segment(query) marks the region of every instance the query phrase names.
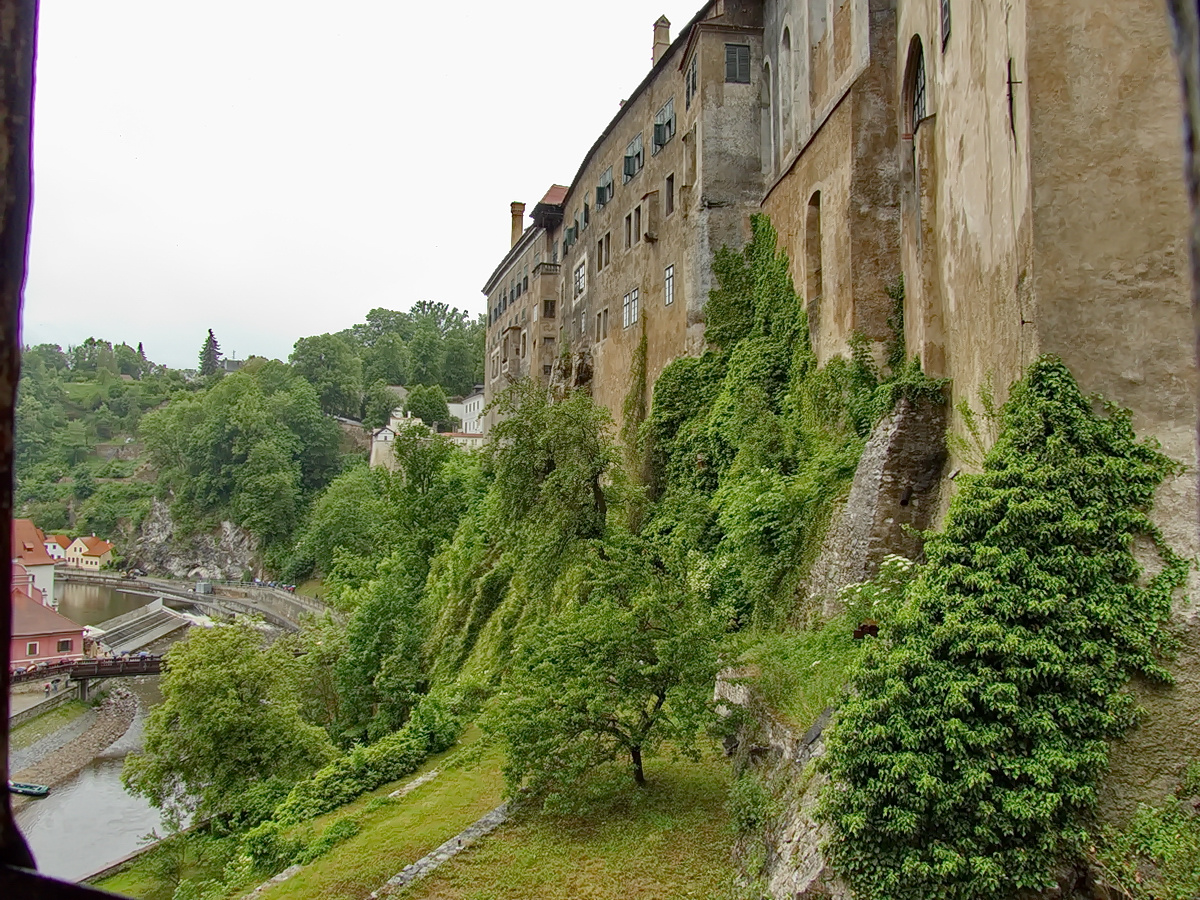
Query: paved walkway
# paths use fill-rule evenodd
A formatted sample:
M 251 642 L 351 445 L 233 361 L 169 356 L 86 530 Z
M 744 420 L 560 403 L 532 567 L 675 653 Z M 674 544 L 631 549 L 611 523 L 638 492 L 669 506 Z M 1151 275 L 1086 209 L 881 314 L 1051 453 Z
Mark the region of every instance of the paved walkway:
M 27 710 L 48 699 L 41 686 L 35 691 L 10 692 L 10 717 Z M 50 697 L 58 696 L 55 692 Z M 59 674 L 54 677 L 64 677 Z M 60 692 L 62 687 L 60 682 Z

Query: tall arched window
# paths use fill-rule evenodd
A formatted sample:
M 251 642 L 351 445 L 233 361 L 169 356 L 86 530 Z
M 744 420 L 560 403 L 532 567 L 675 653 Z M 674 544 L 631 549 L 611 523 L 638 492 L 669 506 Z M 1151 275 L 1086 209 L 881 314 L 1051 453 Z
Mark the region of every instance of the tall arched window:
M 774 174 L 776 168 L 776 147 L 774 112 L 772 101 L 771 67 L 769 61 L 764 61 L 760 89 L 760 137 L 763 171 Z
M 811 331 L 823 292 L 821 233 L 821 194 L 818 190 L 811 197 L 807 207 L 805 237 L 805 266 L 806 304 L 809 314 Z
M 780 124 L 782 153 L 785 157 L 791 151 L 792 139 L 792 107 L 794 103 L 794 96 L 792 70 L 792 50 L 790 29 L 785 27 L 781 42 L 779 62 L 778 104 L 780 108 Z
M 920 36 L 914 36 L 910 45 L 905 76 L 904 103 L 905 125 L 905 134 L 908 138 L 915 134 L 921 122 L 926 116 L 926 78 L 923 49 Z

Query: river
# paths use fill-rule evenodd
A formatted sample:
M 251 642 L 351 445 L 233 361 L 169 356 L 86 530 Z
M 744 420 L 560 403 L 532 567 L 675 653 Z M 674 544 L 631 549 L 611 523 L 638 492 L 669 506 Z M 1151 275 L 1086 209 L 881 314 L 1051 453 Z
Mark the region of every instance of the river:
M 122 681 L 139 699 L 139 708 L 132 726 L 119 740 L 77 774 L 54 788 L 48 797 L 28 803 L 17 813 L 16 819 L 32 849 L 40 872 L 67 880 L 76 880 L 112 863 L 142 846 L 142 838 L 156 828 L 161 833 L 159 814 L 144 799 L 126 793 L 119 778 L 125 755 L 141 748 L 145 718 L 150 707 L 161 700 L 157 675 Z M 96 624 L 151 602 L 148 597 L 122 593 L 105 586 L 58 583 L 55 590 L 60 613 L 81 624 Z

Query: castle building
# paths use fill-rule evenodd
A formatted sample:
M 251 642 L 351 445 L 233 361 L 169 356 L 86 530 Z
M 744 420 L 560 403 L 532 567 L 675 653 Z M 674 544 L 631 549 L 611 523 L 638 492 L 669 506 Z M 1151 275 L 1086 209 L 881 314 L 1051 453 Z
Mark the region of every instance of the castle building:
M 665 18 L 654 24 L 654 65 L 587 153 L 569 187 L 555 186 L 537 206 L 529 229 L 514 204 L 513 248 L 489 281 L 488 401 L 514 377 L 531 375 L 589 389 L 619 422 L 644 334 L 648 385 L 674 357 L 704 352 L 704 311 L 716 249 L 744 245 L 752 212 L 770 215 L 808 311 L 813 346 L 821 362 L 847 352 L 851 337 L 862 334 L 880 350 L 897 325 L 927 374 L 951 379 L 951 409 L 993 386 L 997 400 L 1043 352 L 1061 355 L 1083 387 L 1133 411 L 1133 425 L 1186 465 L 1195 467 L 1195 388 L 1179 91 L 1166 15 L 1157 0 L 1100 5 L 1088 0 L 710 0 L 672 42 Z M 1171 479 L 1159 492 L 1156 516 L 1168 540 L 1184 555 L 1197 554 L 1194 478 Z M 903 284 L 902 324 L 892 306 Z M 950 428 L 963 431 L 958 412 L 951 412 Z

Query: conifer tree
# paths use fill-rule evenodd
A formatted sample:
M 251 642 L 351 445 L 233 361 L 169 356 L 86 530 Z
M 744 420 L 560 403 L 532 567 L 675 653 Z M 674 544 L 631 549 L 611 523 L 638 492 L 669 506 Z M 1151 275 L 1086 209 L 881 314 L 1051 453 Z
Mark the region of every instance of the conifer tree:
M 220 369 L 221 354 L 219 344 L 210 328 L 199 355 L 199 375 L 206 376 L 217 373 Z

